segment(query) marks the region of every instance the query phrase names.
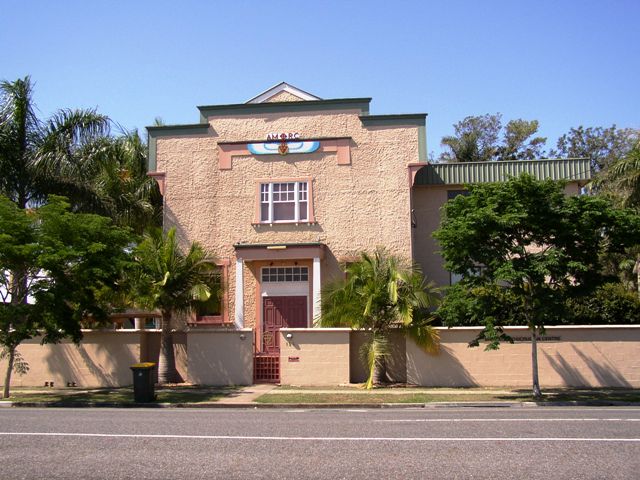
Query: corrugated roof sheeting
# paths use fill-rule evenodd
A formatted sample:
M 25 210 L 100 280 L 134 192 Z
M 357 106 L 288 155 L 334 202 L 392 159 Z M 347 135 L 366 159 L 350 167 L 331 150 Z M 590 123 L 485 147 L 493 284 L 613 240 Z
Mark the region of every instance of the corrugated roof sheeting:
M 528 173 L 539 179 L 566 180 L 574 180 L 585 181 L 591 179 L 590 159 L 558 159 L 552 160 L 508 161 L 488 162 L 428 164 L 416 174 L 414 185 L 441 185 L 454 184 L 459 185 L 475 183 L 487 183 L 504 181 L 510 177 L 516 177 L 523 173 Z

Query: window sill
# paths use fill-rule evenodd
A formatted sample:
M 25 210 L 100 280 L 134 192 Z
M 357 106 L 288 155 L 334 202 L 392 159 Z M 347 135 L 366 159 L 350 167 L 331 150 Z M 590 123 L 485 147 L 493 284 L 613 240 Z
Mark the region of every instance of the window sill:
M 252 222 L 252 226 L 259 226 L 272 227 L 280 225 L 294 225 L 298 226 L 299 225 L 305 226 L 314 225 L 318 223 L 314 221 L 280 221 L 278 222 L 271 222 L 273 223 L 265 222 Z

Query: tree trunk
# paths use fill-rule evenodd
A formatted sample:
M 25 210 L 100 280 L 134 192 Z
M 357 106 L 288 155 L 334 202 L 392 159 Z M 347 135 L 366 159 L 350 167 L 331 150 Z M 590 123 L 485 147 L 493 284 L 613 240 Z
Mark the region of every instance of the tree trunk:
M 3 398 L 9 398 L 10 394 L 10 383 L 13 370 L 14 366 L 15 356 L 15 347 L 8 347 L 8 359 L 3 392 Z
M 387 368 L 387 364 L 385 355 L 379 355 L 375 360 L 373 379 L 374 385 L 382 385 L 388 383 Z
M 639 254 L 636 261 L 633 272 L 636 273 L 637 277 L 636 279 L 637 281 L 637 292 L 640 299 L 640 254 Z
M 531 331 L 532 331 L 531 337 L 532 359 L 532 367 L 533 389 L 533 394 L 536 399 L 541 399 L 542 396 L 539 384 L 538 367 L 537 344 L 537 335 L 538 329 L 534 326 Z
M 163 312 L 162 317 L 162 324 L 160 344 L 160 351 L 158 365 L 158 384 L 177 383 L 177 373 L 175 365 L 174 345 L 171 327 L 171 312 Z

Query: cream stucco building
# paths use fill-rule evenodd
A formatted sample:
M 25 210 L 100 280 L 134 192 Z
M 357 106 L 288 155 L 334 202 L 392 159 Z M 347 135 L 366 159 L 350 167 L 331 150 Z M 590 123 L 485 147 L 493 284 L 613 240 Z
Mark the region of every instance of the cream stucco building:
M 280 327 L 311 327 L 320 313 L 321 286 L 342 273 L 343 264 L 356 258 L 359 252 L 382 246 L 392 253 L 419 263 L 427 277 L 445 286 L 453 280 L 445 270 L 431 234 L 439 223 L 439 207 L 468 183 L 501 180 L 525 170 L 541 178 L 569 179 L 569 189 L 575 191 L 589 176 L 588 160 L 578 160 L 432 165 L 426 161 L 426 114 L 370 115 L 371 98 L 321 99 L 283 82 L 242 104 L 199 106 L 200 120 L 197 124 L 149 127 L 149 174 L 157 179 L 164 195 L 164 228 L 175 227 L 183 243 L 197 241 L 218 258 L 223 274 L 225 292 L 221 301 L 192 319 L 192 326 L 223 326 L 236 329 L 249 328 L 255 329 L 257 373 L 269 377 L 269 364 L 259 365 L 261 357 L 278 356 Z

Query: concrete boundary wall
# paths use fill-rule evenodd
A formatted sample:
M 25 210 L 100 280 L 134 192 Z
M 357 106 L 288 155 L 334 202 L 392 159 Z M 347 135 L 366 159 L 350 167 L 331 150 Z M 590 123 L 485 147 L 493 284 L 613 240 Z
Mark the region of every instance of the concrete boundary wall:
M 539 374 L 541 387 L 607 387 L 640 388 L 640 326 L 567 326 L 563 327 L 547 327 L 545 336 L 538 345 Z M 441 328 L 441 352 L 437 355 L 430 355 L 418 348 L 413 341 L 407 339 L 407 381 L 416 385 L 449 387 L 476 386 L 497 387 L 502 386 L 529 387 L 532 381 L 530 332 L 526 327 L 511 327 L 505 331 L 517 341 L 513 344 L 502 344 L 497 351 L 485 351 L 483 346 L 468 348 L 468 342 L 474 338 L 481 329 L 474 327 L 451 328 Z
M 411 340 L 394 333 L 390 340 L 392 355 L 388 362 L 388 377 L 393 381 L 432 387 L 530 387 L 532 378 L 530 333 L 526 327 L 512 327 L 505 330 L 517 341 L 513 344 L 502 344 L 498 351 L 485 351 L 483 346 L 471 348 L 467 345 L 480 331 L 480 327 L 461 327 L 457 328 L 438 328 L 441 336 L 441 351 L 435 355 L 424 352 Z M 540 382 L 543 387 L 605 387 L 640 388 L 640 326 L 569 326 L 565 327 L 549 327 L 538 348 Z M 360 357 L 360 348 L 367 339 L 368 333 L 343 329 L 326 329 L 335 335 L 332 341 L 324 338 L 323 329 L 282 329 L 281 347 L 282 383 L 301 385 L 334 385 L 346 383 L 343 360 L 345 348 L 349 348 L 349 382 L 362 384 L 366 379 L 367 371 Z M 287 343 L 286 333 L 292 333 L 292 339 Z
M 83 339 L 78 346 L 67 340 L 54 344 L 41 345 L 41 338 L 36 338 L 25 341 L 18 347 L 18 351 L 29 366 L 29 372 L 25 375 L 12 374 L 11 386 L 44 386 L 45 382 L 54 382 L 54 387 L 66 387 L 68 382 L 75 382 L 78 387 L 113 387 L 133 384 L 130 366 L 140 361 L 140 349 L 142 332 L 138 331 L 83 331 Z M 6 361 L 1 361 L 0 366 L 3 380 L 7 365 Z
M 281 383 L 289 385 L 328 386 L 349 383 L 350 375 L 350 329 L 336 328 L 314 328 L 306 329 L 288 328 L 280 330 L 280 365 Z
M 388 372 L 391 380 L 429 387 L 529 387 L 531 383 L 531 348 L 528 329 L 521 327 L 510 327 L 505 331 L 517 340 L 515 344 L 502 344 L 499 350 L 487 352 L 483 347 L 469 348 L 467 343 L 476 336 L 480 329 L 476 327 L 440 328 L 442 350 L 436 355 L 426 354 L 412 341 L 398 335 L 392 336 L 393 355 L 389 362 Z M 156 331 L 119 330 L 115 331 L 83 331 L 84 337 L 79 347 L 68 341 L 57 344 L 40 345 L 40 338 L 24 342 L 18 350 L 31 369 L 26 375 L 12 374 L 12 386 L 40 386 L 53 381 L 56 387 L 65 387 L 69 381 L 80 387 L 105 387 L 130 385 L 133 379 L 129 366 L 139 361 L 157 361 L 160 333 Z M 605 387 L 640 388 L 640 326 L 568 326 L 548 328 L 539 346 L 539 364 L 540 382 L 543 387 Z M 281 329 L 281 384 L 326 386 L 363 382 L 366 378 L 366 370 L 359 356 L 360 347 L 367 340 L 367 333 L 341 329 Z M 202 385 L 250 385 L 253 380 L 253 330 L 195 329 L 174 334 L 177 368 L 184 381 Z M 1 361 L 0 373 L 6 370 L 6 361 Z
M 193 384 L 222 386 L 227 385 L 251 385 L 253 381 L 253 331 L 249 329 L 235 330 L 195 329 L 187 332 L 187 345 L 188 367 L 187 380 Z

